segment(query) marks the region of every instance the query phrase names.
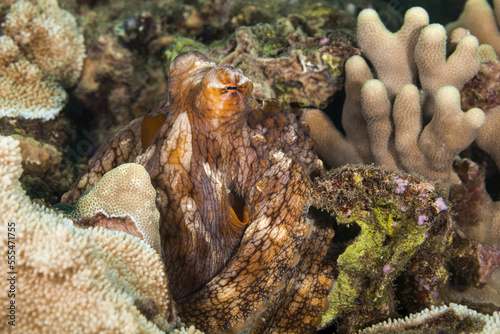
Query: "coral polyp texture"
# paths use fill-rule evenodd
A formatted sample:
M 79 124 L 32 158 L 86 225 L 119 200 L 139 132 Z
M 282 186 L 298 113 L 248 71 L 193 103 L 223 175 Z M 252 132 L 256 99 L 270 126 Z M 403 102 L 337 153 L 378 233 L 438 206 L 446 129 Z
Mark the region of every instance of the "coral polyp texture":
M 53 211 L 32 203 L 23 190 L 18 180 L 22 172 L 20 150 L 16 139 L 0 136 L 0 209 L 2 213 L 0 231 L 7 236 L 7 230 L 15 237 L 15 247 L 9 247 L 17 252 L 14 272 L 19 273 L 15 282 L 17 292 L 15 298 L 16 315 L 15 330 L 24 333 L 44 332 L 143 333 L 162 333 L 171 331 L 176 323 L 175 310 L 168 286 L 163 264 L 159 255 L 148 245 L 139 239 L 124 233 L 95 228 L 85 230 L 74 227 L 71 221 Z M 0 332 L 7 332 L 11 328 L 6 321 L 1 321 Z M 3 278 L 0 285 L 3 290 L 8 290 L 11 282 Z M 10 305 L 6 293 L 0 296 L 1 305 Z M 7 238 L 1 238 L 1 246 L 7 249 Z
M 149 175 L 142 165 L 131 163 L 127 163 L 119 166 L 109 171 L 91 188 L 83 195 L 81 196 L 76 204 L 75 210 L 71 213 L 70 217 L 75 218 L 90 218 L 99 213 L 101 213 L 109 218 L 129 216 L 134 224 L 130 228 L 137 231 L 148 244 L 161 255 L 159 228 L 160 213 L 156 207 L 156 192 L 151 183 Z
M 85 49 L 82 36 L 72 15 L 67 11 L 60 9 L 56 0 L 13 1 L 3 7 L 4 17 L 0 18 L 2 36 L 0 36 L 0 116 L 15 117 L 46 120 L 54 118 L 64 106 L 67 100 L 67 94 L 64 89 L 75 85 L 81 72 L 85 55 Z
M 311 183 L 309 174 L 321 167 L 305 128 L 275 100 L 264 100 L 261 104 L 250 98 L 253 84 L 240 70 L 230 66 L 217 67 L 201 52 L 187 52 L 176 57 L 169 68 L 169 105 L 156 114 L 148 115 L 133 122 L 97 151 L 83 174 L 62 200 L 73 203 L 106 172 L 114 167 L 129 162 L 139 163 L 145 167 L 157 192 L 157 202 L 160 212 L 160 235 L 170 287 L 182 320 L 212 334 L 227 330 L 238 331 L 251 328 L 258 333 L 268 330 L 310 332 L 320 323 L 320 313 L 328 304 L 326 296 L 333 283 L 333 261 L 325 257 L 334 230 L 312 224 L 306 217 L 311 201 Z
M 438 332 L 447 331 L 453 328 L 460 332 L 488 334 L 498 333 L 500 330 L 500 316 L 497 311 L 492 315 L 487 315 L 479 313 L 462 305 L 452 303 L 448 306 L 432 307 L 411 315 L 403 319 L 391 319 L 362 330 L 359 334 L 394 333 Z
M 317 110 L 305 109 L 302 118 L 310 126 L 313 139 L 324 141 L 318 145 L 320 155 L 331 166 L 338 166 L 346 160 L 341 154 L 351 148 L 352 162 L 372 163 L 390 168 L 418 174 L 433 180 L 449 183 L 452 171 L 452 163 L 455 156 L 471 144 L 485 122 L 485 115 L 479 108 L 473 108 L 465 113 L 461 110 L 459 89 L 479 71 L 478 40 L 472 36 L 465 36 L 459 42 L 455 51 L 446 59 L 446 32 L 442 26 L 428 23 L 427 13 L 422 8 L 412 8 L 405 14 L 405 22 L 399 32 L 391 33 L 386 30 L 376 12 L 368 9 L 361 12 L 358 18 L 358 39 L 362 51 L 374 66 L 378 79 L 374 79 L 366 61 L 359 56 L 353 56 L 346 63 L 346 101 L 343 108 L 342 123 L 346 136 L 341 136 L 332 124 L 325 126 L 326 117 Z M 391 57 L 385 56 L 388 48 L 394 51 Z M 337 142 L 324 142 L 336 137 Z M 420 89 L 416 85 L 418 80 Z

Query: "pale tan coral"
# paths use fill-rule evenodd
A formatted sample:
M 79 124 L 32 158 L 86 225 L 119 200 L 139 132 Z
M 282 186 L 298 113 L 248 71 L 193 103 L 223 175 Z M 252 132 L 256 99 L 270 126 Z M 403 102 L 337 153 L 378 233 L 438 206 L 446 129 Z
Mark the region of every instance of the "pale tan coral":
M 47 76 L 35 65 L 31 63 L 23 57 L 18 47 L 10 37 L 6 36 L 0 36 L 0 117 L 20 117 L 30 119 L 34 118 L 51 119 L 63 108 L 67 100 L 67 92 L 52 78 Z
M 15 237 L 13 249 L 16 257 L 15 268 L 6 268 L 8 262 L 4 261 L 3 272 L 14 271 L 16 295 L 9 299 L 6 292 L 0 296 L 1 305 L 7 305 L 14 299 L 16 308 L 16 331 L 25 333 L 48 332 L 125 333 L 161 333 L 172 330 L 169 322 L 175 323 L 175 313 L 169 293 L 163 264 L 159 256 L 151 247 L 140 240 L 123 233 L 94 228 L 84 230 L 75 228 L 71 221 L 43 207 L 32 204 L 22 189 L 18 180 L 22 172 L 20 150 L 16 141 L 8 137 L 0 137 L 0 208 L 2 222 L 0 226 L 2 248 L 7 250 L 7 227 L 16 227 L 8 231 Z M 0 332 L 7 332 L 10 327 L 6 321 L 1 321 Z M 7 291 L 9 282 L 2 278 L 0 286 L 3 291 Z
M 478 54 L 481 61 L 481 72 L 472 80 L 468 83 L 462 92 L 467 105 L 478 105 L 485 111 L 486 119 L 485 124 L 481 128 L 476 139 L 476 144 L 492 157 L 497 167 L 500 168 L 500 132 L 497 130 L 500 129 L 500 108 L 498 100 L 495 99 L 498 85 L 498 73 L 491 69 L 500 66 L 498 57 L 493 49 L 490 45 L 484 44 L 478 48 Z M 460 33 L 460 29 L 456 29 L 454 32 Z M 466 100 L 472 96 L 477 98 L 472 98 L 468 101 Z
M 479 70 L 481 65 L 480 58 L 478 54 L 478 42 L 475 37 L 468 35 L 464 36 L 459 40 L 453 53 L 447 59 L 446 55 L 447 37 L 444 27 L 438 24 L 432 24 L 422 29 L 415 47 L 415 60 L 418 70 L 420 84 L 424 95 L 424 115 L 428 120 L 434 114 L 433 105 L 434 96 L 441 87 L 450 86 L 460 89 L 464 86 L 464 84 L 475 76 Z M 416 84 L 416 81 L 410 83 Z
M 348 144 L 359 154 L 363 163 L 372 163 L 419 174 L 431 179 L 450 183 L 453 159 L 475 139 L 479 129 L 484 123 L 484 113 L 478 109 L 473 109 L 464 114 L 460 108 L 460 101 L 457 90 L 476 74 L 480 66 L 477 39 L 472 36 L 465 36 L 460 40 L 454 53 L 446 59 L 446 32 L 441 25 L 426 25 L 427 15 L 422 8 L 412 8 L 405 16 L 405 23 L 399 32 L 393 33 L 387 31 L 374 10 L 363 10 L 358 19 L 358 38 L 361 48 L 374 66 L 379 80 L 374 80 L 367 63 L 360 56 L 353 56 L 346 63 L 346 100 L 341 121 L 346 134 L 345 140 L 319 145 L 319 152 L 329 165 L 337 167 L 339 151 L 345 151 Z M 325 126 L 317 129 L 310 124 L 313 138 L 322 139 L 316 132 L 327 132 Z M 340 138 L 338 134 L 322 135 L 322 138 Z M 422 90 L 417 89 L 417 71 Z M 334 127 L 330 127 L 330 132 L 338 132 Z M 392 55 L 386 55 L 389 47 Z
M 151 183 L 150 176 L 143 166 L 135 163 L 125 163 L 109 171 L 91 188 L 82 195 L 79 199 L 74 210 L 70 216 L 74 218 L 91 217 L 98 213 L 102 213 L 107 217 L 124 217 L 128 215 L 136 225 L 137 229 L 143 236 L 144 240 L 161 255 L 159 227 L 160 214 L 156 206 L 156 192 Z
M 490 155 L 493 159 L 498 167 L 500 168 L 500 105 L 486 112 L 486 124 L 482 127 L 476 140 L 477 145 Z
M 314 130 L 310 134 L 311 138 L 317 143 L 317 150 L 321 152 L 329 151 L 331 147 L 331 143 L 336 143 L 336 154 L 331 156 L 331 160 L 328 162 L 332 165 L 339 166 L 351 163 L 362 163 L 363 161 L 359 155 L 358 150 L 353 150 L 351 142 L 347 141 L 345 137 L 339 132 L 329 130 L 335 127 L 329 117 L 319 109 L 307 108 L 302 111 L 301 120 L 307 123 Z
M 65 87 L 70 87 L 76 84 L 81 72 L 85 55 L 84 39 L 78 28 L 75 18 L 68 12 L 60 8 L 56 0 L 38 0 L 24 1 L 20 0 L 12 4 L 2 25 L 4 35 L 9 36 L 16 42 L 28 60 L 39 68 L 45 73 L 53 76 L 57 82 L 61 83 Z
M 403 319 L 392 319 L 372 326 L 359 332 L 362 333 L 386 333 L 390 332 L 405 333 L 413 333 L 419 330 L 425 332 L 433 330 L 438 331 L 441 329 L 442 331 L 453 330 L 458 327 L 469 333 L 493 334 L 500 332 L 500 316 L 497 311 L 492 315 L 481 314 L 462 305 L 452 303 L 448 306 L 432 307 L 406 317 Z
M 18 0 L 5 8 L 6 14 L 1 23 L 3 36 L 0 36 L 0 116 L 31 118 L 51 119 L 66 105 L 67 95 L 63 88 L 75 85 L 81 73 L 85 56 L 85 49 L 83 38 L 72 15 L 66 11 L 59 8 L 56 0 L 38 0 L 26 1 Z
M 385 28 L 378 15 L 375 11 L 371 9 L 363 10 L 358 17 L 357 36 L 362 52 L 371 60 L 380 80 L 385 83 L 389 95 L 392 100 L 402 87 L 406 84 L 411 83 L 416 81 L 417 70 L 414 58 L 414 51 L 420 31 L 429 24 L 429 20 L 427 12 L 423 9 L 419 7 L 414 7 L 405 13 L 404 23 L 400 30 L 396 33 L 392 33 Z
M 434 114 L 431 121 L 420 131 L 422 122 L 420 116 L 422 112 L 419 108 L 419 94 L 417 88 L 411 84 L 404 87 L 396 99 L 393 109 L 397 155 L 401 162 L 404 170 L 408 170 L 434 180 L 439 180 L 450 183 L 451 169 L 454 158 L 475 139 L 480 128 L 485 123 L 485 115 L 480 109 L 474 108 L 464 113 L 460 108 L 460 95 L 458 90 L 451 86 L 442 87 L 435 93 L 435 101 L 433 106 Z
M 462 13 L 456 22 L 451 23 L 446 26 L 447 31 L 451 34 L 456 28 L 463 27 L 469 30 L 471 34 L 477 37 L 481 44 L 487 44 L 492 45 L 496 53 L 500 55 L 500 32 L 498 24 L 500 17 L 500 0 L 493 0 L 494 11 L 486 0 L 468 0 L 465 5 Z
M 342 115 L 342 122 L 346 135 L 346 140 L 353 143 L 354 149 L 359 153 L 364 163 L 373 163 L 374 159 L 370 147 L 370 142 L 368 136 L 366 136 L 366 122 L 361 110 L 361 90 L 364 83 L 369 80 L 374 78 L 366 62 L 359 56 L 353 56 L 346 61 L 345 70 L 346 75 L 345 86 L 346 93 L 349 97 L 344 103 Z M 327 163 L 330 163 L 327 158 L 330 154 L 322 154 L 323 152 L 319 151 L 327 160 Z M 316 131 L 312 128 L 312 134 Z

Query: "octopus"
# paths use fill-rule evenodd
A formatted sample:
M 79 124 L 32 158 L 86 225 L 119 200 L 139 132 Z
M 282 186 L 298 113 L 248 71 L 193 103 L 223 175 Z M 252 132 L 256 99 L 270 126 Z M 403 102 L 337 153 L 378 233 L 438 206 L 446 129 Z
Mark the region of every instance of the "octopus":
M 328 308 L 327 296 L 334 282 L 333 263 L 328 256 L 333 230 L 308 218 L 312 190 L 310 175 L 319 169 L 321 164 L 314 152 L 307 128 L 296 120 L 294 115 L 286 112 L 277 100 L 269 99 L 258 101 L 251 98 L 253 84 L 239 69 L 229 66 L 218 67 L 202 53 L 191 51 L 179 55 L 171 64 L 168 74 L 168 102 L 151 113 L 132 122 L 99 148 L 83 173 L 63 197 L 62 202 L 73 203 L 108 171 L 124 163 L 135 162 L 144 166 L 156 191 L 156 203 L 160 213 L 160 232 L 162 253 L 171 292 L 182 321 L 210 333 L 313 332 L 321 322 L 321 312 Z

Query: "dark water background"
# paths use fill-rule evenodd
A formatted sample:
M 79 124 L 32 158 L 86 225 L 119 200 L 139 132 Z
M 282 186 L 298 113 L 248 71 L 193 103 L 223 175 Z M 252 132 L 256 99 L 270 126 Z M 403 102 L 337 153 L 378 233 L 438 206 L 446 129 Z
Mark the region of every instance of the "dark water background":
M 406 10 L 412 7 L 419 6 L 425 8 L 429 14 L 431 23 L 438 23 L 445 24 L 451 21 L 455 21 L 458 17 L 466 1 L 467 0 L 384 0 L 403 15 Z

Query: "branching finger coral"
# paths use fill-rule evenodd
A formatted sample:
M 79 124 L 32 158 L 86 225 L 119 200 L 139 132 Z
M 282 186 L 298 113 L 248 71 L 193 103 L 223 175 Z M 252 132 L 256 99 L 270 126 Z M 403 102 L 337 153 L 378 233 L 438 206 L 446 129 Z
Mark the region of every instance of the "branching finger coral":
M 451 23 L 446 26 L 447 31 L 451 34 L 456 28 L 461 27 L 468 29 L 472 35 L 476 36 L 481 44 L 488 44 L 492 46 L 497 54 L 500 54 L 500 32 L 498 23 L 500 18 L 500 1 L 496 0 L 492 0 L 494 9 L 492 9 L 487 0 L 468 0 L 465 5 L 462 13 L 456 22 Z
M 367 63 L 360 56 L 353 56 L 346 63 L 346 99 L 342 115 L 342 124 L 347 136 L 336 143 L 319 143 L 319 153 L 330 166 L 338 166 L 340 162 L 337 158 L 350 145 L 364 163 L 370 163 L 419 174 L 430 179 L 449 183 L 452 170 L 452 162 L 455 156 L 472 143 L 485 121 L 484 113 L 475 107 L 464 114 L 460 107 L 459 89 L 479 71 L 478 41 L 472 36 L 466 36 L 460 40 L 454 53 L 446 59 L 446 34 L 442 25 L 428 25 L 427 13 L 419 8 L 412 8 L 405 16 L 405 23 L 399 32 L 394 33 L 387 32 L 374 10 L 363 10 L 358 17 L 358 39 L 362 50 L 374 67 L 380 80 L 374 80 Z M 320 134 L 317 130 L 338 132 L 332 125 L 328 131 L 322 123 L 324 119 L 318 112 L 305 109 L 302 119 L 310 125 L 313 139 L 322 140 L 341 136 Z M 393 59 L 386 56 L 387 45 L 396 45 Z M 417 71 L 422 90 L 417 89 Z

